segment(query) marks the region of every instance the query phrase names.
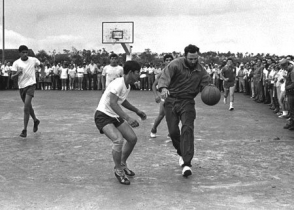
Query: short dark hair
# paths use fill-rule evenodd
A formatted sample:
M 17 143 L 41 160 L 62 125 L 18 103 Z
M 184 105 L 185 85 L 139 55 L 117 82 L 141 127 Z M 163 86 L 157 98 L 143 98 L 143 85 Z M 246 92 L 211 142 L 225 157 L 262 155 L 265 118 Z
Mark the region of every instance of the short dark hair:
M 134 72 L 135 71 L 140 71 L 141 67 L 139 63 L 135 61 L 131 61 L 133 60 L 125 62 L 124 66 L 123 67 L 124 73 L 125 75 L 129 73 L 130 71 Z
M 163 57 L 163 61 L 164 61 L 168 58 L 171 58 L 172 61 L 174 59 L 172 55 L 171 54 L 167 54 Z
M 230 60 L 233 62 L 233 58 L 229 57 L 230 58 L 227 58 L 226 62 Z M 240 64 L 240 63 L 239 62 L 239 64 Z
M 187 46 L 186 46 L 184 50 L 184 51 L 186 57 L 188 53 L 197 53 L 195 52 L 199 53 L 199 48 L 196 46 L 191 44 Z
M 19 52 L 21 52 L 25 50 L 28 51 L 28 47 L 24 45 L 20 45 L 22 46 L 19 46 Z
M 109 59 L 114 58 L 112 57 L 117 58 L 118 56 L 118 55 L 114 53 L 112 53 L 111 55 L 110 53 Z

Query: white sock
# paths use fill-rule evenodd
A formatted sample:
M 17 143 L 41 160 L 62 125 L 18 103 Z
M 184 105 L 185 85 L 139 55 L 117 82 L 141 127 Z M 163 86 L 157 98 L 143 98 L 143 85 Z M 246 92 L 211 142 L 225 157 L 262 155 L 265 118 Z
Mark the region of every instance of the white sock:
M 230 102 L 230 107 L 233 107 L 233 102 Z
M 287 115 L 288 113 L 288 111 L 283 111 L 283 115 Z

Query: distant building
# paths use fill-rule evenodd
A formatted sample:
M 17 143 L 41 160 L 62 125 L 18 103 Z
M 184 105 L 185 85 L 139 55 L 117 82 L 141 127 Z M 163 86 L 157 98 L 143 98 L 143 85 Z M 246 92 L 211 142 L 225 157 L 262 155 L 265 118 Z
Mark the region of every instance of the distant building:
M 20 58 L 18 49 L 5 49 L 5 55 L 4 53 L 5 58 L 4 56 L 5 61 L 13 63 L 13 62 L 19 58 Z M 33 50 L 31 49 L 29 49 L 28 54 L 29 56 L 34 57 L 35 57 L 35 54 Z M 0 62 L 2 62 L 2 54 L 3 50 L 0 50 Z

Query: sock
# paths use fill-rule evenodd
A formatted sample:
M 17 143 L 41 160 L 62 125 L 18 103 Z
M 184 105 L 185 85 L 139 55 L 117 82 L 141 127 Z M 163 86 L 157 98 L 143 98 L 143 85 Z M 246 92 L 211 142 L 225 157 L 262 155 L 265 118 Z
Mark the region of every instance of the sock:
M 233 107 L 233 102 L 230 102 L 230 107 Z
M 283 115 L 287 115 L 288 113 L 288 111 L 283 111 Z

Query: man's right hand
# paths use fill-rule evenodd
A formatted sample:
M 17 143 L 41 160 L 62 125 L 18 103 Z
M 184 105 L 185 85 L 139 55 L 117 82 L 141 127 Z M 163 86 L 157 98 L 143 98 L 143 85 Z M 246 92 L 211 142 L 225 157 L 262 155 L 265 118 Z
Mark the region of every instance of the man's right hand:
M 162 88 L 161 94 L 161 98 L 164 100 L 168 97 L 169 93 L 168 89 L 164 88 Z
M 158 103 L 162 102 L 161 101 L 161 97 L 160 96 L 156 96 L 155 98 L 155 102 Z
M 134 128 L 139 126 L 139 123 L 134 119 L 130 117 L 127 119 L 127 122 L 130 126 Z

